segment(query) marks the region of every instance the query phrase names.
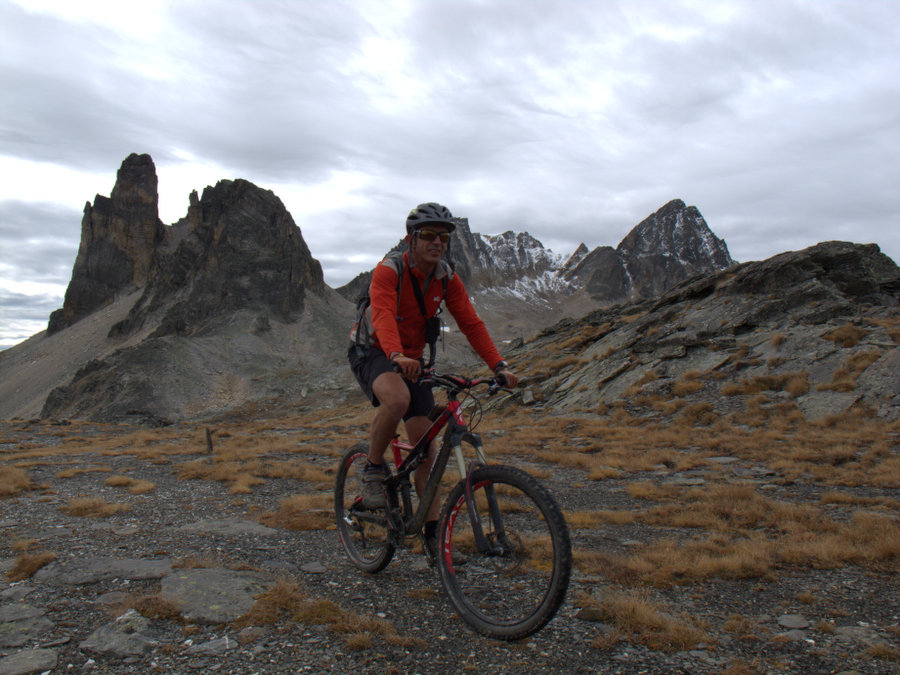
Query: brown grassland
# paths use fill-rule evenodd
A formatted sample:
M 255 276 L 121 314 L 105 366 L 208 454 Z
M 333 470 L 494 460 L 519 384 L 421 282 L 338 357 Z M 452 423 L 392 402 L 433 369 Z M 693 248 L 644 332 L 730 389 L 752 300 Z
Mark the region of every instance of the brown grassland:
M 900 424 L 880 421 L 861 408 L 817 423 L 806 422 L 790 398 L 769 398 L 771 391 L 787 391 L 792 397 L 807 389 L 805 373 L 792 373 L 765 381 L 749 380 L 720 393 L 746 399 L 728 415 L 682 398 L 715 381 L 699 373 L 688 373 L 675 383 L 673 397 L 642 396 L 638 384 L 628 400 L 597 413 L 548 415 L 513 406 L 487 412 L 479 429 L 492 460 L 521 466 L 550 486 L 565 511 L 575 542 L 576 579 L 590 580 L 575 587 L 569 601 L 612 629 L 595 633 L 591 648 L 604 652 L 625 641 L 668 652 L 716 644 L 716 634 L 769 643 L 776 639 L 752 613 L 731 612 L 718 616 L 681 607 L 677 599 L 710 594 L 710 585 L 725 581 L 749 582 L 761 587 L 787 577 L 851 567 L 864 574 L 897 579 L 900 566 Z M 7 423 L 8 437 L 1 439 L 0 498 L 11 499 L 30 493 L 53 495 L 54 487 L 33 482 L 28 469 L 51 466 L 60 482 L 87 473 L 97 473 L 99 482 L 128 494 L 154 499 L 155 483 L 128 475 L 148 464 L 168 468 L 179 481 L 218 481 L 263 524 L 300 531 L 332 529 L 332 488 L 337 457 L 364 434 L 370 409 L 356 404 L 343 410 L 302 412 L 273 419 L 216 423 L 212 433 L 213 454 L 207 452 L 204 426 L 190 425 L 152 429 L 80 423 Z M 401 636 L 390 622 L 350 613 L 331 600 L 307 596 L 287 578 L 259 598 L 241 625 L 261 625 L 288 621 L 321 625 L 344 637 L 349 650 L 367 650 L 378 639 L 416 649 L 415 639 Z M 105 518 L 130 507 L 85 493 L 61 504 L 60 511 L 71 516 Z M 25 579 L 55 556 L 35 541 L 23 540 L 9 580 Z M 254 509 L 254 492 L 271 481 L 295 481 L 303 490 L 282 499 L 275 510 Z M 171 612 L 158 597 L 131 598 L 131 605 L 146 614 Z M 898 662 L 897 650 L 871 648 L 865 657 L 880 662 Z M 793 600 L 802 606 L 825 603 L 812 589 L 801 588 Z M 126 457 L 135 470 L 111 470 L 103 458 Z M 850 381 L 862 366 L 850 362 L 835 383 Z M 840 611 L 836 606 L 816 630 L 828 633 Z M 757 672 L 736 660 L 730 672 Z M 845 331 L 829 339 L 852 340 L 855 334 Z M 900 628 L 889 622 L 879 627 L 900 635 Z M 753 469 L 735 473 L 734 466 Z

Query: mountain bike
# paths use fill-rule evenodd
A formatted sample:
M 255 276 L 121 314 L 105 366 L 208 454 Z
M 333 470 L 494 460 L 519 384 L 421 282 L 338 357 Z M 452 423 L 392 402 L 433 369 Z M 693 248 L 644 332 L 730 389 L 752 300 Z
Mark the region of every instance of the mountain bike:
M 432 426 L 414 446 L 395 437 L 390 446 L 394 467 L 385 478 L 387 506 L 376 510 L 364 508 L 361 497 L 362 479 L 369 446 L 361 442 L 347 450 L 340 461 L 335 484 L 335 516 L 340 539 L 350 560 L 360 569 L 373 574 L 385 569 L 397 549 L 405 546 L 408 538 L 420 536 L 425 554 L 429 556 L 422 528 L 452 454 L 462 477 L 443 503 L 438 527 L 436 563 L 442 585 L 455 610 L 474 630 L 497 639 L 516 640 L 535 633 L 551 620 L 565 599 L 572 567 L 571 543 L 567 524 L 553 496 L 533 477 L 512 465 L 488 465 L 480 436 L 473 431 L 482 418 L 483 406 L 472 390 L 486 385 L 490 397 L 502 389 L 502 383 L 495 378 L 471 379 L 456 375 L 444 375 L 428 369 L 420 381 L 423 385 L 445 390 L 448 404 L 435 407 L 430 416 Z M 444 429 L 444 434 L 417 508 L 413 506 L 411 474 L 427 458 L 430 445 Z M 475 458 L 467 464 L 463 447 L 472 449 Z

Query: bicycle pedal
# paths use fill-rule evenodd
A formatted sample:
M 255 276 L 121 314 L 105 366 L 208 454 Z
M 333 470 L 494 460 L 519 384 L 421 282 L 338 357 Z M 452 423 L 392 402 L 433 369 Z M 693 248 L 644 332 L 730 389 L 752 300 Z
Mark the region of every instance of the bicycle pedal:
M 343 520 L 349 528 L 356 532 L 362 532 L 363 528 L 361 524 L 356 520 L 348 516 L 344 516 Z

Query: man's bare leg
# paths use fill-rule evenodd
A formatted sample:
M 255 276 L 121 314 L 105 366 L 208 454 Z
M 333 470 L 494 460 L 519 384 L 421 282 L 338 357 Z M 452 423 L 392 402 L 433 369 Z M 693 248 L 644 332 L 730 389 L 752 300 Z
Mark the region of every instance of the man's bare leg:
M 368 460 L 373 464 L 381 464 L 386 450 L 391 440 L 396 434 L 396 430 L 399 423 L 409 406 L 410 398 L 409 392 L 402 377 L 398 373 L 386 372 L 378 376 L 373 383 L 373 391 L 380 404 L 376 409 L 376 413 L 370 426 Z
M 414 472 L 414 482 L 417 494 L 420 498 L 424 492 L 430 470 L 436 455 L 437 442 L 432 440 L 427 461 L 422 463 Z M 414 445 L 426 432 L 433 422 L 426 416 L 416 416 L 407 420 L 405 425 L 409 442 Z M 441 492 L 439 488 L 426 516 L 426 521 L 437 521 L 439 517 L 441 498 Z

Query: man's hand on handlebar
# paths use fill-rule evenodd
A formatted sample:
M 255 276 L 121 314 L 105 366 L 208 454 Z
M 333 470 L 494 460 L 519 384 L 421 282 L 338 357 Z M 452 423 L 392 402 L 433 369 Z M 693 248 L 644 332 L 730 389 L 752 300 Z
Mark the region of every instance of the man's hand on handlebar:
M 409 358 L 401 354 L 395 354 L 392 359 L 396 370 L 406 379 L 415 382 L 419 377 L 421 373 L 421 365 L 418 359 Z
M 516 387 L 518 383 L 518 378 L 510 369 L 501 369 L 495 373 L 498 379 L 504 387 L 512 389 Z

